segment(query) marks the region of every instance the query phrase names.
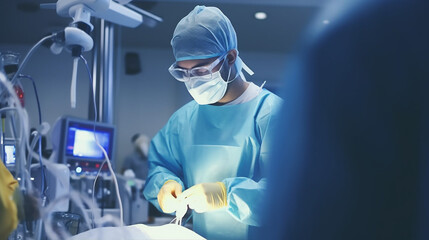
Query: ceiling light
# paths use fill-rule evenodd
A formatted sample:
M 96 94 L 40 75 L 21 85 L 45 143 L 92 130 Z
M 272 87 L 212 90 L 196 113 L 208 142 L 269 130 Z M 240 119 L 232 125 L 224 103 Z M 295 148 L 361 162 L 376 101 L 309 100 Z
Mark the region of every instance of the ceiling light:
M 267 18 L 267 14 L 264 12 L 256 12 L 255 14 L 255 18 L 259 20 L 263 20 Z

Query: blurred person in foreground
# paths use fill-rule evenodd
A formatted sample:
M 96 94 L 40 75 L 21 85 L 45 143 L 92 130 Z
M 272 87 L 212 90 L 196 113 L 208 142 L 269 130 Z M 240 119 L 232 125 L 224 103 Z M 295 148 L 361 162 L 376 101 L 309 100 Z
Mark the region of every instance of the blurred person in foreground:
M 264 226 L 258 234 L 253 235 L 254 239 L 324 239 L 328 240 L 395 239 L 429 239 L 429 19 L 429 1 L 371 0 L 341 2 L 334 1 L 309 30 L 293 64 L 288 70 L 285 92 L 287 99 L 282 109 L 282 126 L 279 130 L 269 173 L 268 186 L 268 197 L 264 205 L 267 213 L 264 219 Z M 324 19 L 330 20 L 328 25 L 321 24 Z
M 17 227 L 19 220 L 26 220 L 31 221 L 39 218 L 40 213 L 39 210 L 40 205 L 38 199 L 32 194 L 24 194 L 20 191 L 18 181 L 14 179 L 12 175 L 6 167 L 0 158 L 0 240 L 6 240 L 10 234 Z

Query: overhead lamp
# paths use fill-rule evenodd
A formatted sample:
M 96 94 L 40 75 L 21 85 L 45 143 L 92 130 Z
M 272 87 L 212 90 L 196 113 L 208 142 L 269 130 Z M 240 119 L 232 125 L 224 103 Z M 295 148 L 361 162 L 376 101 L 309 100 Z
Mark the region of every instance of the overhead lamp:
M 267 18 L 267 14 L 264 12 L 256 12 L 254 16 L 255 16 L 255 18 L 259 20 L 263 20 Z

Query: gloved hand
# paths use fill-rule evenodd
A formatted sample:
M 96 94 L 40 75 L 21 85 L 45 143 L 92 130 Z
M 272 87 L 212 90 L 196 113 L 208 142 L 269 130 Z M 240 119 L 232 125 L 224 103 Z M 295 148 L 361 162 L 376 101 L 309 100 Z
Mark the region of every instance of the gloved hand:
M 203 183 L 195 185 L 188 189 L 183 192 L 179 197 L 179 201 L 184 201 L 188 204 L 189 208 L 194 209 L 196 212 L 201 213 L 218 209 L 227 206 L 227 196 L 225 184 L 221 182 L 216 182 L 214 183 Z
M 157 196 L 158 202 L 163 212 L 167 213 L 171 213 L 177 210 L 178 204 L 177 196 L 182 193 L 182 186 L 177 182 L 173 180 L 169 180 L 164 183 Z

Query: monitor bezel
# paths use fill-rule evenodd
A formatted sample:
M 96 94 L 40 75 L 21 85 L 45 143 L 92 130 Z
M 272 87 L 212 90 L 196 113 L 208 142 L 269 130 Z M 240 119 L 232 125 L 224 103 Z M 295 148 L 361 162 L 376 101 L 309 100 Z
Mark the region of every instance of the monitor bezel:
M 103 154 L 103 158 L 96 158 L 84 157 L 68 155 L 66 150 L 67 146 L 67 140 L 69 137 L 69 128 L 77 124 L 85 127 L 92 130 L 95 126 L 96 131 L 99 131 L 101 129 L 108 130 L 110 134 L 109 140 L 110 144 L 109 149 L 105 149 L 113 167 L 115 161 L 113 159 L 115 155 L 116 133 L 116 129 L 115 125 L 101 122 L 95 122 L 90 120 L 73 117 L 63 117 L 63 123 L 61 129 L 60 146 L 61 158 L 61 162 L 68 165 L 71 163 L 75 164 L 80 162 L 83 163 L 102 163 L 105 159 Z M 74 166 L 69 166 L 70 170 L 74 169 Z M 92 172 L 94 169 L 91 168 L 91 170 L 87 170 Z M 83 171 L 86 172 L 85 168 Z

